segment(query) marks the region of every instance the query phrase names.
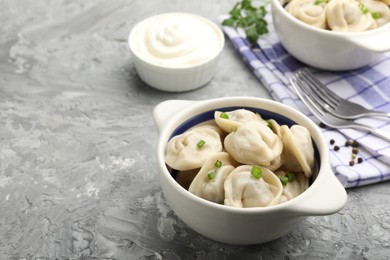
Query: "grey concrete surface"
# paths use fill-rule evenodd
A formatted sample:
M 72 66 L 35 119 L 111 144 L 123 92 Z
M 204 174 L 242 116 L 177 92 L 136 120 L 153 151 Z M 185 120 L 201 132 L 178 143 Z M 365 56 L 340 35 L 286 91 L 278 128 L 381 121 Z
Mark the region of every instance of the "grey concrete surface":
M 217 97 L 243 95 L 270 98 L 265 90 L 245 66 L 228 41 L 223 51 L 220 69 L 212 82 L 200 89 L 191 92 L 171 94 L 154 90 L 140 81 L 134 69 L 127 45 L 127 36 L 135 22 L 154 14 L 169 11 L 183 11 L 196 13 L 217 22 L 218 14 L 227 13 L 234 4 L 234 0 L 157 0 L 153 1 L 131 0 L 88 0 L 84 1 L 48 0 L 37 1 L 25 0 L 1 0 L 0 5 L 0 252 L 0 259 L 376 259 L 390 259 L 390 189 L 389 182 L 348 190 L 349 199 L 345 208 L 339 213 L 329 216 L 305 218 L 296 230 L 277 240 L 256 246 L 235 246 L 218 243 L 198 235 L 175 216 L 163 196 L 157 176 L 155 153 L 157 136 L 152 117 L 152 110 L 157 103 L 169 99 L 187 99 L 200 100 Z

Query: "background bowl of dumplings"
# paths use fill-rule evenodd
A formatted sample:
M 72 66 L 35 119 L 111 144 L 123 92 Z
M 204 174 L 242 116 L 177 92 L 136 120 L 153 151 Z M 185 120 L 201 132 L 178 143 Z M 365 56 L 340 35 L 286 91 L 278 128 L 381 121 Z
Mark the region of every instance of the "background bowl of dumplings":
M 306 64 L 322 69 L 337 71 L 357 69 L 377 61 L 384 52 L 390 51 L 390 0 L 271 0 L 272 12 L 272 17 L 276 32 L 282 44 L 290 54 Z
M 346 192 L 332 171 L 330 164 L 327 144 L 317 126 L 303 114 L 285 105 L 275 101 L 249 97 L 229 97 L 201 101 L 169 100 L 158 104 L 153 111 L 154 120 L 159 133 L 157 149 L 157 160 L 160 180 L 163 192 L 169 204 L 178 217 L 190 227 L 204 236 L 224 243 L 245 245 L 262 243 L 279 238 L 295 228 L 304 216 L 329 215 L 343 209 L 347 199 Z

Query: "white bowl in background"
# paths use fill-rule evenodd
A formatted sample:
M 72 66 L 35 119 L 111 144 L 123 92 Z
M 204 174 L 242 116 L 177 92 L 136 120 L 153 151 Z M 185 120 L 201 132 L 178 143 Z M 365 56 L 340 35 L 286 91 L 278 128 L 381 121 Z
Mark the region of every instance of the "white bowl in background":
M 147 18 L 135 25 L 129 35 L 128 42 L 136 70 L 139 76 L 144 82 L 153 87 L 164 91 L 173 92 L 189 91 L 200 87 L 209 82 L 216 73 L 218 60 L 221 52 L 224 46 L 224 36 L 220 28 L 210 20 L 200 16 L 188 13 L 164 13 Z M 188 21 L 187 25 L 183 21 Z
M 159 138 L 157 148 L 157 159 L 160 181 L 165 196 L 169 204 L 176 214 L 191 228 L 204 236 L 220 242 L 232 244 L 255 244 L 269 241 L 281 237 L 296 227 L 304 216 L 325 215 L 332 214 L 342 209 L 347 199 L 346 191 L 335 176 L 331 168 L 327 143 L 324 139 L 319 127 L 303 114 L 285 105 L 275 101 L 258 98 L 244 97 L 231 97 L 197 101 L 171 100 L 162 102 L 154 108 L 154 120 L 159 132 Z M 256 112 L 261 111 L 261 115 L 265 118 L 272 118 L 284 121 L 288 124 L 296 123 L 306 127 L 311 135 L 317 151 L 318 173 L 315 173 L 309 188 L 297 197 L 289 201 L 276 205 L 263 208 L 235 208 L 211 202 L 194 195 L 182 187 L 172 176 L 165 163 L 165 151 L 168 140 L 173 136 L 199 123 L 212 119 L 216 109 L 245 108 Z
M 304 63 L 317 68 L 335 71 L 339 71 L 356 69 L 370 64 L 378 60 L 384 52 L 390 51 L 390 22 L 378 28 L 361 32 L 337 32 L 318 28 L 307 24 L 297 19 L 287 12 L 280 2 L 280 0 L 271 0 L 271 9 L 273 22 L 277 36 L 286 50 L 293 56 Z

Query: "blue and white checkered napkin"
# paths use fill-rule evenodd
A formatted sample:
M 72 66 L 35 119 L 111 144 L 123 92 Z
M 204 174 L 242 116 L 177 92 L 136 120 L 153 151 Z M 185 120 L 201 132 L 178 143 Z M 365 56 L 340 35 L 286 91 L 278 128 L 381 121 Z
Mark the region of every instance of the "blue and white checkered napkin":
M 299 110 L 316 122 L 320 123 L 308 110 L 298 97 L 290 84 L 289 79 L 294 71 L 306 66 L 287 53 L 280 43 L 275 33 L 270 15 L 266 17 L 268 24 L 269 33 L 260 37 L 255 47 L 251 48 L 245 38 L 244 30 L 224 26 L 223 30 L 246 64 L 267 89 L 273 98 Z M 323 128 L 323 134 L 327 140 L 335 139 L 335 144 L 329 144 L 331 163 L 336 175 L 344 187 L 354 187 L 390 180 L 390 143 L 370 134 L 351 129 L 336 129 Z M 365 107 L 383 111 L 390 112 L 390 53 L 385 53 L 381 59 L 374 64 L 357 70 L 345 72 L 328 72 L 310 68 L 317 77 L 338 95 L 351 101 L 361 104 Z M 390 119 L 366 118 L 359 121 L 381 129 L 390 133 Z M 352 139 L 360 143 L 357 157 L 364 159 L 362 163 L 356 163 L 352 166 L 348 165 L 352 156 L 352 147 L 344 145 L 347 139 Z M 333 150 L 336 145 L 341 148 L 337 151 Z M 221 21 L 227 16 L 221 16 Z

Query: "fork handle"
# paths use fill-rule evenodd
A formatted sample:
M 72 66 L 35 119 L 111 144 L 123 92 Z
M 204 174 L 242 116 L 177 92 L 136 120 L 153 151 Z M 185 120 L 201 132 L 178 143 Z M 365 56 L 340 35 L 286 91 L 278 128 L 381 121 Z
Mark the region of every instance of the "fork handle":
M 352 126 L 352 125 L 350 126 L 351 128 L 362 129 L 367 131 L 374 135 L 390 142 L 390 133 L 384 131 L 380 129 L 369 127 L 369 126 L 358 123 L 356 123 L 356 124 Z
M 377 116 L 390 118 L 390 113 L 388 113 L 380 111 L 372 111 L 365 113 L 367 116 Z

